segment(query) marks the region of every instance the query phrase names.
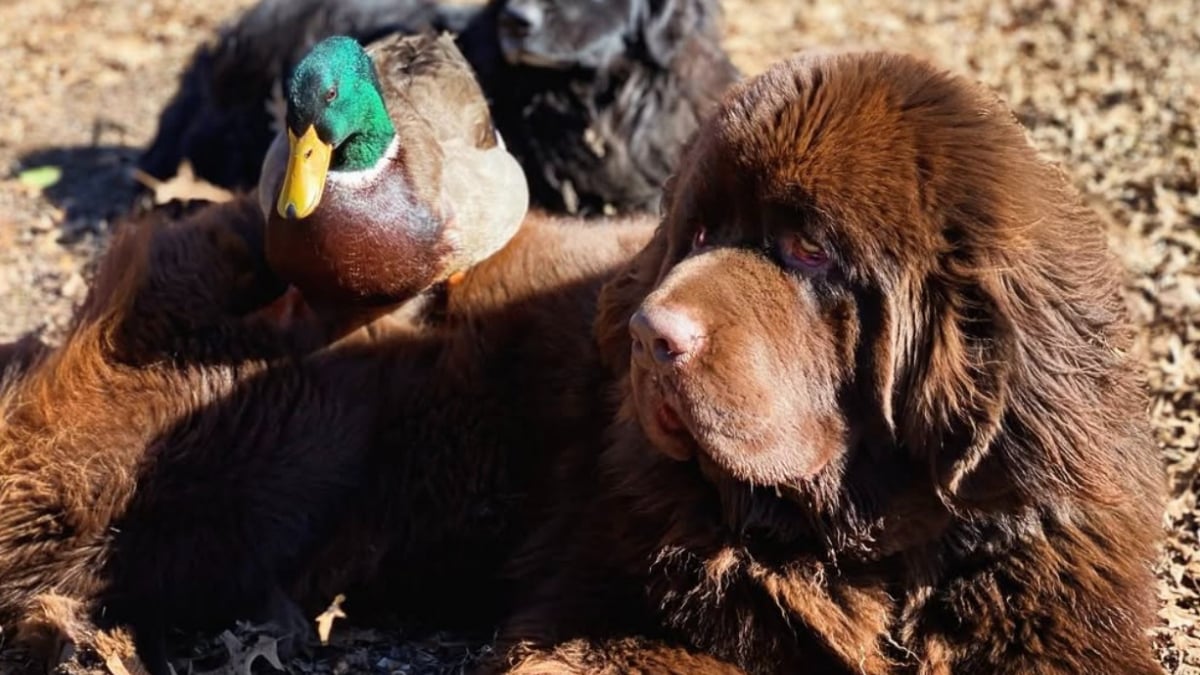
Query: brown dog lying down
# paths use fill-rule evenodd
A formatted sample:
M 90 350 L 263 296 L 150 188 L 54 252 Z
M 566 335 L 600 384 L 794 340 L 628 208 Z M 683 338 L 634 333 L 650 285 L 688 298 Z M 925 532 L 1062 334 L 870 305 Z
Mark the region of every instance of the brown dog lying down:
M 624 373 L 610 446 L 595 462 L 581 461 L 563 496 L 558 519 L 538 533 L 516 568 L 531 591 L 504 631 L 510 667 L 519 672 L 728 671 L 810 673 L 1157 673 L 1146 634 L 1156 605 L 1151 569 L 1163 495 L 1159 461 L 1147 433 L 1144 398 L 1128 354 L 1130 331 L 1102 231 L 1059 170 L 1039 160 L 1010 111 L 983 88 L 908 57 L 871 53 L 796 57 L 735 90 L 694 141 L 671 188 L 664 223 L 651 244 L 603 292 L 596 329 L 607 360 Z
M 281 621 L 287 630 L 307 630 L 291 599 L 311 608 L 326 605 L 335 592 L 367 589 L 381 570 L 408 590 L 401 610 L 430 623 L 453 609 L 458 624 L 489 630 L 503 596 L 495 573 L 527 525 L 552 450 L 576 435 L 599 437 L 604 373 L 588 332 L 600 282 L 649 240 L 650 223 L 582 226 L 531 216 L 508 247 L 452 285 L 441 285 L 330 345 L 327 326 L 298 320 L 282 331 L 266 309 L 284 289 L 262 262 L 261 217 L 250 198 L 211 207 L 176 223 L 146 223 L 126 228 L 113 244 L 68 338 L 11 385 L 0 402 L 0 621 L 54 664 L 63 648 L 92 641 L 96 627 L 131 626 L 147 667 L 165 670 L 162 631 L 168 627 L 216 628 L 242 617 Z

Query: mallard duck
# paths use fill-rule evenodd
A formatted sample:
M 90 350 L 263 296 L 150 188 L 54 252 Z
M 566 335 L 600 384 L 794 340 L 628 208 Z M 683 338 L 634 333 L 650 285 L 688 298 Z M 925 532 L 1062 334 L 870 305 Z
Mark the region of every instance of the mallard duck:
M 274 272 L 295 286 L 312 308 L 385 307 L 396 304 L 492 255 L 516 233 L 528 207 L 528 189 L 520 166 L 508 152 L 492 124 L 487 104 L 471 69 L 449 35 L 387 36 L 365 48 L 348 36 L 334 36 L 321 41 L 298 63 L 289 81 L 285 130 L 275 138 L 263 162 L 258 198 L 266 221 L 266 257 Z

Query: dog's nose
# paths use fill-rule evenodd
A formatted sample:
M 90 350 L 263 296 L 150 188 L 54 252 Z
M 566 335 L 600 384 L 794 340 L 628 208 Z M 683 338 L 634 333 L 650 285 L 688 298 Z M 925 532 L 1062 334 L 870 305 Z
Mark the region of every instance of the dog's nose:
M 501 13 L 500 20 L 502 27 L 514 35 L 524 36 L 534 32 L 541 26 L 543 15 L 541 7 L 535 2 L 519 2 L 513 1 L 507 3 Z
M 704 335 L 700 325 L 681 310 L 658 307 L 649 309 L 639 309 L 632 317 L 629 323 L 635 357 L 652 360 L 659 365 L 669 365 L 683 362 L 696 353 L 702 346 Z

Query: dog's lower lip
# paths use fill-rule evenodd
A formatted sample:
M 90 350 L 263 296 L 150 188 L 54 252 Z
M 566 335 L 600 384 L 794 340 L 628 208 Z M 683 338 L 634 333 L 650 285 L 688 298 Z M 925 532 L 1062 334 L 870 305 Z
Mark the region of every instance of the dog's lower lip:
M 678 434 L 685 431 L 685 427 L 679 416 L 671 406 L 664 402 L 658 407 L 657 414 L 657 420 L 660 426 L 666 431 L 673 434 Z
M 684 462 L 692 459 L 696 456 L 697 445 L 695 440 L 690 433 L 677 412 L 667 402 L 661 402 L 655 410 L 654 417 L 654 423 L 665 437 L 665 442 L 659 448 L 663 454 L 676 461 Z

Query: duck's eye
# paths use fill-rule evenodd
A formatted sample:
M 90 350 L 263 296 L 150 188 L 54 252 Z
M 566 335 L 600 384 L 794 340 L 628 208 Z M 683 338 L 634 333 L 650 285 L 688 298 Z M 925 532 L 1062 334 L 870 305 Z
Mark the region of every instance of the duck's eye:
M 777 240 L 779 254 L 784 264 L 790 268 L 802 270 L 815 270 L 823 268 L 828 264 L 830 259 L 826 250 L 812 240 L 798 233 L 787 233 L 780 236 Z
M 324 99 L 326 103 L 330 103 L 336 99 L 338 95 L 338 91 L 336 87 L 332 87 L 326 91 L 324 95 Z
M 705 227 L 699 225 L 695 231 L 692 238 L 691 245 L 692 250 L 697 250 L 703 248 L 707 242 L 707 232 Z

